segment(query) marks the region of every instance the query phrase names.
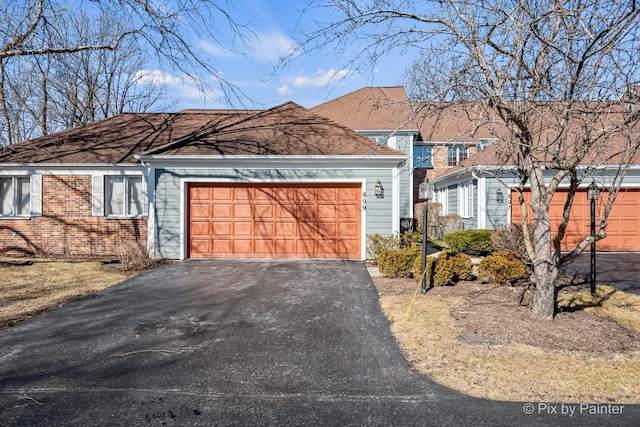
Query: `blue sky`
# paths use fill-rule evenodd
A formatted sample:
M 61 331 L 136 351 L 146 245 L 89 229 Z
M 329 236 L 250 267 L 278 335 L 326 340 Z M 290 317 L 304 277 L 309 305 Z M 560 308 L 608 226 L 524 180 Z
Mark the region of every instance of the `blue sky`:
M 393 53 L 379 59 L 376 64 L 358 69 L 349 66 L 350 59 L 361 51 L 357 45 L 351 46 L 348 51 L 338 53 L 334 47 L 328 47 L 299 57 L 283 68 L 278 59 L 297 46 L 296 41 L 302 38 L 297 28 L 313 29 L 312 20 L 327 20 L 329 12 L 316 9 L 301 16 L 301 10 L 307 2 L 274 0 L 247 0 L 237 3 L 229 11 L 237 22 L 248 25 L 253 34 L 247 33 L 250 48 L 244 49 L 236 43 L 235 52 L 227 47 L 232 47 L 233 39 L 225 39 L 230 32 L 221 27 L 219 38 L 224 46 L 217 44 L 212 40 L 192 37 L 193 46 L 211 63 L 215 65 L 220 75 L 250 97 L 244 104 L 244 108 L 267 108 L 289 101 L 293 101 L 305 107 L 311 107 L 366 86 L 388 86 L 401 85 L 403 72 L 413 62 L 411 57 Z M 169 97 L 177 102 L 171 109 L 176 110 L 191 108 L 237 108 L 242 106 L 236 103 L 232 105 L 213 87 L 203 96 L 195 84 L 182 74 L 168 70 L 150 69 L 145 70 L 148 80 L 165 83 Z M 216 82 L 214 76 L 209 76 L 209 82 Z

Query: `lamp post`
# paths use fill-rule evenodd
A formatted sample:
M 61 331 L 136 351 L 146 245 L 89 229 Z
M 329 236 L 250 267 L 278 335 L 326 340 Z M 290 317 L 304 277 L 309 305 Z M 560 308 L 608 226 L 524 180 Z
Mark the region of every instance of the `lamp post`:
M 595 297 L 596 290 L 596 286 L 595 282 L 596 278 L 596 254 L 595 225 L 596 205 L 596 201 L 599 197 L 599 191 L 594 179 L 594 181 L 587 187 L 587 199 L 590 200 L 590 232 L 593 239 L 591 246 L 590 280 L 590 287 L 591 295 Z
M 422 248 L 422 272 L 421 291 L 423 294 L 427 292 L 426 285 L 426 277 L 425 272 L 426 268 L 427 248 L 427 243 L 428 235 L 427 237 L 428 221 L 428 202 L 433 196 L 433 185 L 431 184 L 425 178 L 425 181 L 419 184 L 419 197 L 423 202 L 423 222 L 422 229 L 423 227 Z

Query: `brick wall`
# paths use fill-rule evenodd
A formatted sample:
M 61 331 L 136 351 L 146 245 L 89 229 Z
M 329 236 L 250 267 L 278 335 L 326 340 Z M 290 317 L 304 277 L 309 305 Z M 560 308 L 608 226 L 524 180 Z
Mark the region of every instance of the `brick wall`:
M 99 257 L 115 255 L 117 246 L 124 241 L 138 241 L 145 249 L 147 245 L 147 218 L 130 218 L 110 219 L 103 217 L 92 216 L 91 202 L 92 194 L 91 176 L 67 176 L 43 175 L 42 180 L 42 216 L 35 216 L 28 219 L 0 219 L 0 254 L 53 255 L 76 256 L 94 256 Z

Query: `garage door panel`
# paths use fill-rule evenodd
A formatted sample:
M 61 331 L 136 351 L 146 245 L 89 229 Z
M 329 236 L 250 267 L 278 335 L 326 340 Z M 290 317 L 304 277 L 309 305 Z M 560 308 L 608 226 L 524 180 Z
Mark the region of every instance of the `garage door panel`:
M 250 204 L 235 204 L 233 207 L 233 217 L 236 218 L 245 218 L 249 219 L 253 218 L 252 205 Z
M 318 208 L 318 217 L 322 220 L 335 220 L 337 217 L 338 212 L 337 211 L 335 207 L 335 205 L 331 205 L 321 204 Z
M 231 247 L 232 241 L 229 239 L 224 239 L 218 238 L 214 240 L 211 240 L 211 254 L 215 255 L 219 255 L 223 256 L 227 254 L 231 251 Z M 200 255 L 207 254 L 202 252 L 198 254 Z
M 211 235 L 218 238 L 225 237 L 230 237 L 232 234 L 232 223 L 225 221 L 213 221 L 211 224 Z
M 206 219 L 210 218 L 211 215 L 210 206 L 209 204 L 194 203 L 192 206 L 191 210 L 192 218 L 199 218 Z
M 276 256 L 290 256 L 295 253 L 296 243 L 294 239 L 275 239 L 274 250 Z
M 254 223 L 254 235 L 257 237 L 274 237 L 274 227 L 272 222 L 258 221 Z
M 346 258 L 361 259 L 361 184 L 327 184 L 192 184 L 188 195 L 197 195 L 197 200 L 190 198 L 188 226 L 189 240 L 188 250 L 191 257 L 251 257 Z
M 272 239 L 263 240 L 261 239 L 256 239 L 254 249 L 255 253 L 260 256 L 270 256 L 273 252 L 274 243 Z
M 198 236 L 202 236 L 207 237 L 211 234 L 210 223 L 209 221 L 192 221 L 192 235 L 196 237 Z
M 607 237 L 597 242 L 597 250 L 622 251 L 640 251 L 640 190 L 622 190 L 618 195 L 607 221 Z M 590 201 L 587 200 L 585 191 L 579 191 L 575 196 L 571 212 L 571 219 L 561 248 L 566 251 L 572 250 L 586 237 L 590 234 Z M 554 195 L 551 206 L 552 230 L 557 230 L 561 221 L 564 205 L 567 195 L 567 191 L 561 190 Z M 520 208 L 515 194 L 512 198 L 512 222 L 518 224 L 521 220 Z M 608 196 L 607 192 L 600 192 L 601 199 L 596 204 L 596 222 L 600 218 L 604 204 Z M 525 200 L 530 201 L 530 192 L 525 194 Z
M 212 213 L 211 217 L 218 219 L 230 219 L 233 217 L 232 212 L 232 206 L 227 204 L 213 204 L 211 209 Z
M 191 187 L 189 193 L 189 197 L 191 201 L 205 200 L 207 201 L 211 199 L 211 195 L 210 193 L 211 189 L 207 187 Z
M 242 239 L 236 237 L 232 242 L 233 253 L 242 256 L 251 255 L 253 252 L 253 239 Z
M 273 206 L 270 204 L 268 205 L 259 205 L 255 206 L 254 210 L 255 214 L 255 218 L 265 219 L 269 219 L 274 217 L 274 210 Z
M 200 187 L 211 190 L 211 199 L 215 201 L 222 201 L 226 200 L 228 201 L 233 200 L 233 189 L 226 187 Z M 200 188 L 199 186 L 194 188 Z
M 233 224 L 233 236 L 253 236 L 254 224 L 250 221 L 235 221 Z

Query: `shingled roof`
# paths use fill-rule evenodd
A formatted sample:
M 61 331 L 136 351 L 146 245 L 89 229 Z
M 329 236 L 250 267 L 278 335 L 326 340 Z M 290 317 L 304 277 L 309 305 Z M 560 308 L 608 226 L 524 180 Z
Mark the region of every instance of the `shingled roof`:
M 395 87 L 366 87 L 311 108 L 312 112 L 322 115 L 334 121 L 357 131 L 410 131 L 419 132 L 423 140 L 439 142 L 453 142 L 476 141 L 480 138 L 492 138 L 492 131 L 486 127 L 479 127 L 473 119 L 478 113 L 469 114 L 478 106 L 473 104 L 443 103 L 436 102 L 426 103 L 411 102 L 403 86 Z
M 345 126 L 359 131 L 366 130 L 381 130 L 385 129 L 396 130 L 415 130 L 416 126 L 411 119 L 411 107 L 403 86 L 395 87 L 366 87 L 311 108 L 313 112 L 324 116 Z
M 136 163 L 135 155 L 358 155 L 364 156 L 398 155 L 402 153 L 374 142 L 346 127 L 314 113 L 294 103 L 289 102 L 268 110 L 187 110 L 176 113 L 126 113 L 81 127 L 68 130 L 5 147 L 0 152 L 0 163 Z

